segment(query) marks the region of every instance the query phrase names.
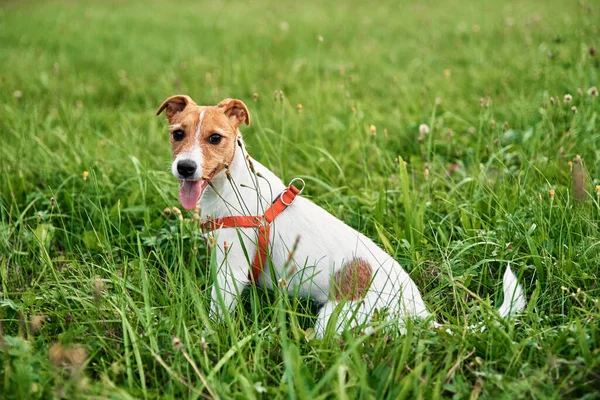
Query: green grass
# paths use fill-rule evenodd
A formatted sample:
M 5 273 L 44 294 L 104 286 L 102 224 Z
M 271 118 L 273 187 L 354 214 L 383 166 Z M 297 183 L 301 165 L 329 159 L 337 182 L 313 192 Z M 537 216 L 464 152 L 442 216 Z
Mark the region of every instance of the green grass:
M 600 47 L 599 3 L 592 1 L 508 1 L 330 2 L 196 2 L 184 1 L 5 2 L 0 7 L 0 395 L 6 399 L 66 398 L 311 398 L 600 398 L 600 316 L 598 279 L 600 263 L 600 205 L 595 186 L 600 180 L 600 99 L 587 94 L 589 87 L 600 86 L 600 56 L 589 49 Z M 177 182 L 169 173 L 170 154 L 165 119 L 153 114 L 166 96 L 188 93 L 200 104 L 213 104 L 226 97 L 240 98 L 249 106 L 254 124 L 243 131 L 250 153 L 286 181 L 298 175 L 307 181 L 306 194 L 318 204 L 380 243 L 406 268 L 421 289 L 431 312 L 455 334 L 433 331 L 419 321 L 409 322 L 407 334 L 379 330 L 370 337 L 349 333 L 322 341 L 310 338 L 316 305 L 253 288 L 225 324 L 214 324 L 207 316 L 211 285 L 210 254 L 193 223 L 164 216 L 162 209 L 177 205 Z M 493 310 L 501 301 L 501 275 L 509 260 L 527 291 L 528 307 L 516 320 L 499 321 Z M 488 328 L 482 333 L 465 329 L 481 320 Z M 575 163 L 572 174 L 568 163 L 581 154 L 584 168 Z M 428 124 L 430 132 L 419 137 L 419 124 Z M 274 99 L 274 91 L 283 90 L 284 99 Z

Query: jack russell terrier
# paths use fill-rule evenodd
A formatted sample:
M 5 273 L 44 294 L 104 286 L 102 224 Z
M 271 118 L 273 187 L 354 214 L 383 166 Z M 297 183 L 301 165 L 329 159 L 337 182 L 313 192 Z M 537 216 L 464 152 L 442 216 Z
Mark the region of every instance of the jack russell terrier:
M 324 337 L 331 315 L 339 314 L 336 325 L 329 328 L 338 333 L 345 329 L 368 324 L 377 309 L 386 309 L 388 318 L 400 321 L 407 317 L 427 318 L 429 314 L 414 282 L 398 263 L 372 241 L 309 200 L 300 196 L 305 183 L 300 179 L 294 179 L 287 188 L 278 177 L 247 154 L 239 129 L 242 124 L 250 125 L 250 116 L 246 105 L 241 100 L 225 99 L 215 106 L 198 106 L 188 95 L 175 95 L 165 100 L 157 111 L 157 116 L 164 110 L 168 119 L 173 160 L 172 173 L 180 181 L 179 198 L 184 209 L 195 209 L 198 205 L 206 218 L 200 225 L 206 235 L 213 235 L 218 269 L 212 291 L 211 316 L 222 319 L 223 313 L 233 310 L 244 287 L 253 283 L 271 289 L 278 286 L 294 295 L 312 298 L 321 305 L 315 328 L 316 337 Z M 504 302 L 498 311 L 502 317 L 521 311 L 525 305 L 523 290 L 508 265 L 504 277 Z

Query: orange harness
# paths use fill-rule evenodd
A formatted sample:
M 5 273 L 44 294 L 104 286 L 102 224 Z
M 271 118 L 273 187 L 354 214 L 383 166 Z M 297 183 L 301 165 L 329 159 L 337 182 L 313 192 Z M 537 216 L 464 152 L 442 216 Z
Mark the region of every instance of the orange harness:
M 304 189 L 304 181 L 299 178 L 295 178 L 290 183 L 288 187 L 280 194 L 269 208 L 265 212 L 263 216 L 229 216 L 206 221 L 201 224 L 201 229 L 206 233 L 221 228 L 258 228 L 257 237 L 257 250 L 250 270 L 248 275 L 250 282 L 257 282 L 267 261 L 268 253 L 268 246 L 270 235 L 270 226 L 277 216 L 293 203 L 295 199 Z M 301 182 L 302 186 L 299 190 L 293 185 L 295 181 Z

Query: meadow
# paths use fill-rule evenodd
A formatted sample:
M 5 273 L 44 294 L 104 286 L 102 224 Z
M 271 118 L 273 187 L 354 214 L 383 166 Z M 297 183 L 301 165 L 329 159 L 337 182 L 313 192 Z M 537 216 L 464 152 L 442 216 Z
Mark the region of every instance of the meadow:
M 0 399 L 87 398 L 105 399 L 243 398 L 338 399 L 466 398 L 600 398 L 600 233 L 600 101 L 598 94 L 600 67 L 600 4 L 595 1 L 401 1 L 361 2 L 187 1 L 6 1 L 0 9 Z M 312 330 L 317 304 L 254 288 L 246 292 L 237 310 L 217 325 L 208 316 L 213 261 L 190 212 L 164 213 L 178 206 L 178 182 L 171 174 L 167 122 L 154 114 L 165 97 L 188 93 L 198 104 L 215 104 L 226 96 L 243 100 L 250 108 L 253 124 L 242 131 L 250 153 L 286 181 L 299 176 L 307 182 L 305 195 L 340 219 L 374 239 L 403 265 L 422 291 L 426 304 L 447 330 L 434 330 L 421 321 L 408 321 L 403 335 L 393 326 L 376 325 L 371 336 L 351 332 L 316 340 Z M 502 300 L 501 276 L 509 261 L 527 292 L 528 308 L 514 318 L 501 321 L 494 310 Z M 482 332 L 467 327 L 480 322 L 487 328 Z

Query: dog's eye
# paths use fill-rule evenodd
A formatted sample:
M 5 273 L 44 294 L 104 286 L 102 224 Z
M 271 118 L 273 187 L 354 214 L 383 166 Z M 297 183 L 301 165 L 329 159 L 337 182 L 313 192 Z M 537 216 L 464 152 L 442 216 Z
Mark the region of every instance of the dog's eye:
M 221 142 L 222 138 L 223 137 L 219 134 L 215 133 L 211 135 L 210 135 L 208 139 L 209 143 L 214 144 L 218 144 Z
M 178 130 L 173 131 L 172 136 L 173 134 L 173 139 L 176 141 L 181 141 L 184 137 L 184 131 L 180 129 L 176 129 Z

